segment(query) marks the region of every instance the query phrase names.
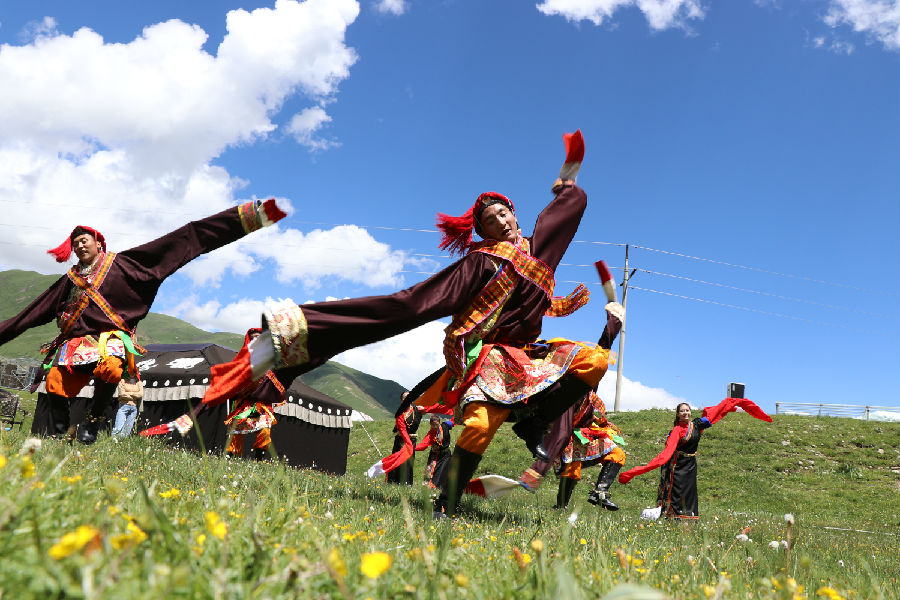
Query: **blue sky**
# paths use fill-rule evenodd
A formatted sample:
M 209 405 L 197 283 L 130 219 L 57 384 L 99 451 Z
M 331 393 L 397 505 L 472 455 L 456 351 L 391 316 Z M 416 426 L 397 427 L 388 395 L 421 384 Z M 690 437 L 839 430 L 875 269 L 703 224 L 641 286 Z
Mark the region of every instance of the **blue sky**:
M 570 318 L 545 320 L 545 335 L 595 340 L 604 321 L 602 295 L 591 263 L 606 258 L 620 280 L 627 243 L 634 274 L 628 304 L 622 407 L 669 406 L 684 398 L 699 407 L 720 400 L 730 380 L 747 383 L 747 395 L 771 411 L 776 402 L 817 402 L 897 406 L 900 380 L 900 33 L 900 6 L 896 0 L 716 1 L 548 0 L 544 2 L 284 1 L 274 2 L 6 2 L 0 9 L 0 184 L 0 267 L 63 272 L 42 250 L 57 245 L 73 225 L 84 222 L 104 231 L 112 249 L 129 247 L 245 199 L 275 196 L 291 208 L 288 220 L 194 263 L 165 284 L 153 308 L 210 329 L 240 331 L 256 323 L 264 300 L 285 297 L 301 302 L 393 292 L 451 263 L 437 248 L 435 212 L 462 213 L 481 191 L 497 190 L 513 199 L 526 234 L 545 203 L 563 157 L 562 134 L 581 127 L 588 147 L 579 182 L 589 194 L 589 210 L 556 278 L 562 294 L 581 281 L 590 284 L 596 300 Z M 440 362 L 441 322 L 390 341 L 338 357 L 347 364 L 410 386 Z M 600 391 L 611 406 L 612 372 Z

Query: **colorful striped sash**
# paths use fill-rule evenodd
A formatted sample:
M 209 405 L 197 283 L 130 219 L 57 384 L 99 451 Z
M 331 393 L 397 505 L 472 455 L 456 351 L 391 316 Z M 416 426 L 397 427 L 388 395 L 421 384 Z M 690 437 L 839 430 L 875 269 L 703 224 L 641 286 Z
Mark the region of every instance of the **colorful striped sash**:
M 110 269 L 116 256 L 114 252 L 106 252 L 103 257 L 96 273 L 90 282 L 80 274 L 74 266 L 65 274 L 81 292 L 75 308 L 71 313 L 61 315 L 60 334 L 52 341 L 41 347 L 41 353 L 49 353 L 54 350 L 67 338 L 70 331 L 78 319 L 92 300 L 96 304 L 116 327 L 129 335 L 136 351 L 141 354 L 147 351 L 136 342 L 134 331 L 98 291 Z
M 585 305 L 590 297 L 589 291 L 581 284 L 570 294 L 564 298 L 552 297 L 555 284 L 553 271 L 544 263 L 530 255 L 530 247 L 527 239 L 521 238 L 515 245 L 509 242 L 485 241 L 475 245 L 471 250 L 499 258 L 504 262 L 491 280 L 467 308 L 455 315 L 450 325 L 445 329 L 444 352 L 446 363 L 451 372 L 461 379 L 466 370 L 466 346 L 487 338 L 517 283 L 523 278 L 539 286 L 552 304 L 545 312 L 545 316 L 566 316 Z

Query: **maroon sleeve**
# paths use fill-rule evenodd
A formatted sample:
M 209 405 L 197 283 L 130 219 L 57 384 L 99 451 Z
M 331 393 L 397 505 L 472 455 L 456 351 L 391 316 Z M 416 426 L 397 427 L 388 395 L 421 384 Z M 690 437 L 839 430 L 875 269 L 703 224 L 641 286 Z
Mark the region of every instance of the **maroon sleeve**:
M 301 306 L 306 319 L 309 335 L 308 348 L 311 358 L 327 359 L 348 349 L 383 340 L 418 327 L 439 318 L 450 316 L 464 309 L 484 287 L 496 271 L 489 257 L 482 253 L 471 253 L 428 279 L 409 288 L 390 295 L 307 304 Z
M 209 217 L 189 223 L 152 241 L 128 250 L 118 253 L 116 260 L 128 264 L 132 270 L 140 270 L 145 278 L 149 277 L 160 283 L 178 269 L 197 257 L 233 242 L 246 235 L 236 206 Z
M 587 205 L 586 193 L 579 187 L 574 185 L 565 185 L 558 189 L 557 195 L 539 215 L 536 222 L 532 238 L 532 254 L 550 267 L 555 270 L 576 233 Z
M 68 277 L 62 276 L 61 278 L 17 315 L 0 323 L 0 345 L 12 340 L 27 330 L 51 322 L 57 315 L 57 311 L 66 299 L 70 283 Z

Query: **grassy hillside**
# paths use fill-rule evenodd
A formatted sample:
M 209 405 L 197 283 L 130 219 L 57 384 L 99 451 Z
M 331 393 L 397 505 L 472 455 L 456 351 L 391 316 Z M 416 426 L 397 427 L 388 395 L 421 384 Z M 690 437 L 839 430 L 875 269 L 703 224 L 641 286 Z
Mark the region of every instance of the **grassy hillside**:
M 395 382 L 381 379 L 334 362 L 329 362 L 316 370 L 302 376 L 301 380 L 312 387 L 342 402 L 375 418 L 388 418 L 392 416 L 404 388 Z M 237 350 L 243 344 L 243 335 L 225 332 L 213 333 L 207 332 L 175 317 L 151 312 L 138 326 L 138 339 L 143 344 L 154 344 L 195 343 L 210 342 Z M 42 275 L 31 271 L 11 270 L 0 272 L 0 320 L 4 320 L 17 314 L 58 279 L 58 275 Z M 30 357 L 39 360 L 43 358 L 38 349 L 44 343 L 53 339 L 59 332 L 54 322 L 30 330 L 6 344 L 0 346 L 0 356 L 11 358 Z
M 672 599 L 900 599 L 900 578 L 895 561 L 900 551 L 897 465 L 900 452 L 900 425 L 827 418 L 784 416 L 767 425 L 744 415 L 731 415 L 704 434 L 698 457 L 701 522 L 690 525 L 640 521 L 638 512 L 655 501 L 656 472 L 611 489 L 622 510 L 606 513 L 586 503 L 587 481 L 577 486 L 568 511 L 552 510 L 556 481 L 552 477 L 533 495 L 519 489 L 500 500 L 466 499 L 459 520 L 432 522 L 429 489 L 366 480 L 362 471 L 380 457 L 362 429 L 352 429 L 348 475 L 340 478 L 274 464 L 231 460 L 176 451 L 154 440 L 131 437 L 116 445 L 104 436 L 92 447 L 70 447 L 52 439 L 27 460 L 18 452 L 24 436 L 15 431 L 0 434 L 0 587 L 9 597 L 172 598 L 599 598 L 627 583 L 652 588 Z M 613 420 L 626 432 L 630 466 L 645 461 L 657 453 L 672 419 L 667 410 L 614 415 Z M 502 427 L 479 469 L 514 477 L 532 461 L 508 427 Z M 383 452 L 391 442 L 390 422 L 367 423 L 367 429 Z M 415 479 L 420 478 L 425 456 L 418 456 Z M 747 527 L 748 540 L 739 543 L 735 536 Z M 597 468 L 585 470 L 585 479 L 594 480 Z M 785 512 L 794 515 L 795 525 L 785 524 Z M 790 541 L 789 554 L 779 543 Z
M 315 389 L 339 399 L 350 405 L 355 409 L 363 412 L 377 419 L 392 417 L 394 410 L 400 405 L 400 398 L 405 388 L 393 381 L 380 379 L 330 360 L 324 365 L 301 376 L 301 380 Z M 353 404 L 344 398 L 353 399 Z

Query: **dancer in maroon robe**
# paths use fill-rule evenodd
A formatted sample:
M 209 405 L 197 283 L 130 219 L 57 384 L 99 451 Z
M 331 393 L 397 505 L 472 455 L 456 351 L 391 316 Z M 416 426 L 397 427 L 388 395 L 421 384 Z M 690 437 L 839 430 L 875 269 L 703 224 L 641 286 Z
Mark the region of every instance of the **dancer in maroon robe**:
M 148 243 L 117 253 L 107 251 L 104 236 L 93 228 L 78 225 L 60 246 L 49 251 L 59 262 L 66 262 L 74 251 L 78 261 L 67 273 L 16 316 L 0 323 L 0 346 L 27 330 L 56 320 L 60 334 L 40 349 L 48 356 L 45 360 L 46 382 L 55 434 L 74 435 L 69 425 L 68 398 L 74 398 L 91 379 L 95 379 L 93 404 L 86 422 L 78 430 L 78 439 L 84 443 L 94 443 L 107 406 L 125 370 L 135 375 L 134 356 L 142 351 L 135 336 L 136 325 L 147 314 L 161 284 L 170 275 L 196 257 L 230 243 L 263 226 L 270 225 L 286 216 L 271 199 L 264 202 L 249 202 L 187 225 Z

